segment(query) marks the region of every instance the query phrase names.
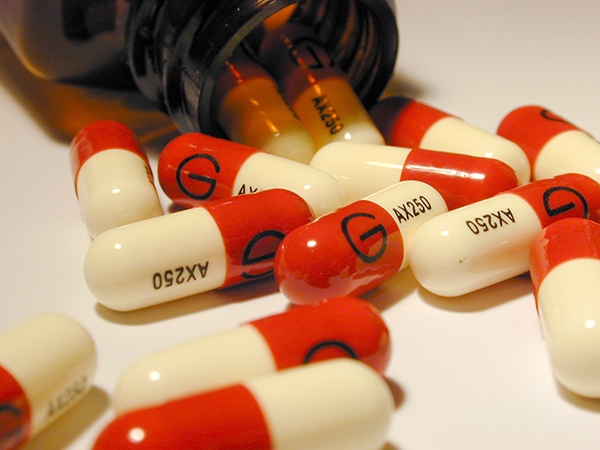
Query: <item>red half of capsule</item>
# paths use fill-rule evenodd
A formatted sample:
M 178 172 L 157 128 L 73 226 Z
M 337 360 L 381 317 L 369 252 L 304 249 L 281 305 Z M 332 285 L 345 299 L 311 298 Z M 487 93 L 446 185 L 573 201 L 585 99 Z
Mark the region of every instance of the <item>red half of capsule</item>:
M 342 295 L 360 295 L 390 278 L 400 270 L 404 256 L 404 244 L 398 225 L 385 209 L 371 201 L 361 200 L 339 209 L 295 230 L 284 239 L 275 257 L 275 275 L 279 288 L 289 301 L 296 304 L 314 303 L 326 297 Z
M 539 106 L 530 105 L 518 108 L 509 113 L 502 121 L 499 126 L 497 132 L 498 135 L 513 142 L 523 149 L 529 160 L 531 167 L 534 167 L 537 156 L 547 142 L 555 136 L 566 131 L 574 130 L 583 131 L 563 118 L 555 114 L 549 110 Z
M 574 217 L 563 219 L 551 224 L 540 232 L 532 244 L 530 254 L 530 273 L 536 299 L 539 288 L 546 275 L 552 271 L 555 267 L 567 261 L 583 258 L 590 258 L 600 260 L 600 224 L 588 219 Z
M 268 427 L 261 410 L 255 398 L 245 386 L 238 384 L 232 386 L 168 402 L 158 406 L 130 412 L 120 416 L 108 425 L 100 435 L 92 449 L 96 450 L 210 450 L 216 449 L 231 450 L 268 450 L 272 448 Z
M 176 204 L 187 208 L 195 206 L 207 201 L 231 197 L 238 172 L 246 160 L 255 153 L 263 151 L 245 145 L 199 133 L 187 133 L 172 140 L 162 151 L 158 163 L 158 177 L 160 185 L 167 196 Z
M 362 361 L 382 375 L 390 361 L 391 347 L 389 331 L 379 312 L 369 303 L 357 297 L 347 296 L 324 299 L 316 304 L 295 306 L 284 313 L 271 316 L 250 322 L 262 335 L 268 343 L 279 370 L 313 362 L 342 357 L 348 357 Z
M 588 218 L 595 221 L 600 221 L 600 186 L 595 180 L 582 174 L 568 173 L 549 179 L 540 180 L 512 189 L 511 193 L 519 196 L 529 203 L 539 218 L 542 228 L 547 226 L 556 221 L 570 217 L 577 217 Z
M 31 412 L 28 400 L 23 390 L 17 381 L 7 370 L 0 366 L 0 449 L 4 449 L 9 450 L 18 448 L 30 438 L 31 422 Z
M 369 111 L 371 117 L 377 127 L 384 137 L 387 144 L 393 146 L 412 148 L 419 147 L 424 135 L 434 123 L 443 118 L 451 115 L 408 97 L 399 95 L 386 98 L 375 104 Z
M 416 148 L 410 151 L 402 169 L 400 180 L 414 180 L 423 182 L 430 185 L 441 194 L 450 210 L 483 200 L 504 191 L 518 187 L 518 181 L 515 171 L 508 165 L 498 160 L 490 158 L 484 158 L 468 155 L 421 149 Z
M 77 186 L 77 176 L 82 165 L 91 157 L 101 151 L 115 149 L 130 151 L 138 155 L 146 164 L 149 168 L 149 162 L 147 156 L 134 132 L 128 127 L 118 122 L 107 120 L 95 122 L 86 126 L 77 133 L 72 140 L 70 146 L 70 156 L 72 173 L 75 181 L 75 186 Z M 151 181 L 153 180 L 152 173 L 148 169 L 148 175 Z
M 217 225 L 224 241 L 227 254 L 227 271 L 225 283 L 220 288 L 242 283 L 267 276 L 273 273 L 273 261 L 278 247 L 286 235 L 293 230 L 314 220 L 312 210 L 302 198 L 293 192 L 282 189 L 271 189 L 255 193 L 242 195 L 222 200 L 206 203 L 203 207 L 211 214 Z

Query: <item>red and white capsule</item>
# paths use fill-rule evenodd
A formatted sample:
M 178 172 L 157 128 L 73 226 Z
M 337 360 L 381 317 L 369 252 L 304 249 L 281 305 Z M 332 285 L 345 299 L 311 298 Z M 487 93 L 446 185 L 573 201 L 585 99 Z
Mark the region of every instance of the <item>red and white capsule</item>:
M 158 161 L 158 174 L 160 183 L 164 191 L 174 203 L 186 207 L 196 206 L 210 200 L 216 200 L 246 193 L 275 188 L 287 189 L 304 198 L 318 216 L 335 209 L 346 203 L 346 196 L 339 182 L 333 175 L 313 167 L 237 143 L 199 133 L 189 133 L 177 137 L 164 148 Z
M 366 364 L 346 357 L 292 368 L 260 377 L 249 378 L 239 383 L 152 407 L 129 412 L 118 417 L 103 430 L 92 450 L 211 450 L 216 449 L 239 450 L 379 450 L 385 446 L 394 406 L 391 390 L 383 378 Z
M 554 223 L 545 228 L 536 238 L 532 245 L 530 255 L 530 272 L 545 342 L 554 374 L 560 383 L 568 389 L 581 396 L 596 398 L 600 396 L 600 224 L 587 219 L 577 218 L 569 218 Z
M 89 391 L 96 368 L 97 358 L 94 342 L 87 331 L 79 323 L 68 317 L 56 314 L 42 314 L 28 319 L 0 335 L 0 448 L 4 450 L 12 450 L 24 447 L 30 439 L 53 422 L 70 408 Z
M 273 189 L 211 202 L 202 206 L 123 226 L 103 233 L 89 247 L 84 260 L 84 275 L 88 287 L 99 303 L 114 310 L 125 311 L 139 309 L 210 290 L 263 278 L 272 274 L 274 255 L 282 239 L 295 228 L 313 220 L 312 212 L 304 200 L 289 190 Z
M 580 173 L 588 176 L 600 182 L 600 143 L 587 132 L 576 126 L 545 108 L 532 105 L 518 108 L 509 113 L 502 121 L 497 131 L 499 135 L 514 142 L 522 148 L 528 156 L 532 170 L 532 179 L 537 180 L 551 177 L 565 173 Z
M 114 396 L 114 405 L 117 415 L 232 384 L 248 378 L 273 372 L 308 363 L 343 357 L 358 359 L 383 374 L 389 362 L 391 346 L 389 332 L 379 312 L 370 303 L 355 297 L 337 297 L 323 300 L 316 304 L 293 307 L 282 313 L 262 318 L 233 329 L 198 339 L 142 357 L 129 366 L 120 377 Z
M 394 96 L 383 99 L 371 108 L 370 113 L 375 123 L 384 136 L 387 144 L 395 146 L 413 148 L 423 148 L 497 159 L 509 165 L 515 171 L 520 185 L 530 181 L 530 168 L 528 158 L 522 149 L 515 143 L 496 134 L 488 132 L 466 122 L 459 118 L 425 104 L 404 96 Z
M 500 192 L 517 187 L 518 183 L 516 175 L 512 168 L 499 160 L 468 155 L 430 150 L 357 143 L 335 143 L 327 144 L 317 152 L 309 165 L 336 175 L 346 194 L 349 202 L 358 200 L 400 181 L 412 180 L 425 182 L 437 190 L 444 198 L 449 210 L 455 209 L 490 197 Z
M 409 253 L 410 266 L 416 279 L 425 289 L 440 296 L 455 297 L 486 287 L 529 271 L 529 251 L 531 244 L 542 228 L 558 220 L 570 217 L 581 217 L 600 220 L 600 185 L 589 177 L 579 174 L 564 174 L 551 179 L 539 180 L 497 195 L 493 197 L 438 216 L 425 223 L 415 234 Z
M 162 215 L 162 210 L 153 179 L 151 168 L 145 153 L 133 131 L 124 125 L 114 121 L 101 121 L 90 124 L 78 132 L 71 142 L 71 163 L 75 184 L 75 188 L 83 218 L 90 234 L 94 238 L 104 231 L 123 225 Z
M 356 94 L 346 75 L 340 68 L 334 58 L 325 47 L 313 34 L 311 30 L 299 24 L 288 22 L 266 34 L 259 48 L 259 58 L 276 80 L 285 99 L 305 125 L 311 134 L 317 149 L 333 141 L 351 141 L 384 144 L 384 139 Z
M 309 162 L 315 151 L 315 145 L 309 132 L 304 125 L 285 102 L 279 92 L 277 84 L 263 67 L 253 61 L 238 49 L 228 60 L 216 83 L 215 100 L 218 122 L 231 140 L 253 147 L 262 149 L 272 154 L 305 163 Z
M 297 304 L 314 303 L 323 298 L 339 295 L 360 295 L 389 279 L 408 264 L 407 253 L 412 237 L 418 228 L 433 217 L 448 210 L 441 195 L 429 185 L 416 181 L 403 181 L 321 217 L 316 220 L 293 231 L 284 239 L 276 254 L 274 270 L 279 289 L 290 302 Z

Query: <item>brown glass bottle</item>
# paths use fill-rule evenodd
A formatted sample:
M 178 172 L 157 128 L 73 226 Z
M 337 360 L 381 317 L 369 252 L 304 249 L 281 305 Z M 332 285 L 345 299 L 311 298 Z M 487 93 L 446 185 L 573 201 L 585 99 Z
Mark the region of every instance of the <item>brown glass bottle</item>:
M 232 50 L 266 19 L 284 7 L 297 3 L 293 20 L 311 28 L 327 47 L 349 78 L 356 92 L 366 106 L 370 106 L 384 89 L 394 70 L 399 40 L 393 0 L 306 0 L 299 2 L 292 0 L 1 0 L 0 5 L 0 29 L 23 64 L 33 73 L 46 79 L 102 85 L 133 85 L 160 108 L 171 116 L 182 132 L 201 131 L 212 134 L 219 134 L 213 107 L 211 103 L 216 80 Z

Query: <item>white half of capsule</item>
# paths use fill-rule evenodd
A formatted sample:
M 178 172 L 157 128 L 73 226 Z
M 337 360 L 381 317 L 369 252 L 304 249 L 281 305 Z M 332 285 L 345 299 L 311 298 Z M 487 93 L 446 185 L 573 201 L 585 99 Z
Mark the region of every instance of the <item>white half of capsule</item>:
M 578 173 L 586 175 L 600 183 L 600 143 L 585 133 L 579 130 L 569 130 L 552 137 L 542 148 L 539 153 L 533 168 L 533 179 L 536 180 L 549 178 L 566 173 Z
M 85 161 L 79 170 L 77 178 L 77 194 L 82 215 L 91 236 L 95 238 L 104 231 L 123 225 L 162 215 L 162 210 L 156 189 L 149 176 L 146 164 L 142 158 L 131 151 L 118 149 L 109 149 L 96 153 Z
M 231 140 L 242 144 L 261 149 L 275 155 L 308 164 L 315 151 L 315 145 L 309 132 L 282 98 L 275 83 L 267 78 L 251 78 L 237 85 L 228 93 L 219 108 L 218 116 L 219 122 Z
M 225 245 L 217 224 L 205 208 L 193 208 L 113 229 L 101 234 L 89 247 L 84 260 L 84 276 L 89 289 L 99 303 L 113 310 L 128 311 L 162 303 L 220 287 L 226 281 L 227 261 Z
M 375 125 L 354 91 L 344 78 L 328 78 L 317 83 L 300 94 L 293 104 L 293 108 L 311 134 L 317 150 L 329 143 L 337 141 L 353 141 L 385 145 L 385 140 Z
M 516 173 L 519 185 L 530 182 L 531 170 L 528 159 L 524 151 L 516 144 L 511 141 L 493 133 L 488 132 L 455 117 L 449 116 L 441 119 L 436 122 L 427 130 L 422 139 L 419 146 L 426 149 L 443 151 L 497 159 L 510 166 Z
M 600 260 L 589 258 L 580 258 L 564 262 L 553 268 L 544 278 L 538 290 L 537 298 L 542 330 L 553 372 L 560 383 L 573 392 L 586 397 L 600 398 Z
M 249 157 L 242 165 L 236 177 L 233 188 L 234 195 L 246 193 L 273 188 L 282 188 L 294 192 L 304 199 L 312 209 L 316 217 L 332 211 L 347 203 L 346 194 L 336 177 L 329 173 L 302 163 L 278 157 L 262 152 L 257 152 Z
M 274 376 L 267 376 L 249 379 L 244 384 L 256 398 L 268 425 L 273 449 L 282 450 L 377 450 L 384 447 L 394 407 L 393 397 L 385 380 L 366 364 L 345 358 L 321 362 L 285 370 Z
M 31 435 L 35 435 L 61 415 L 89 391 L 96 368 L 96 350 L 92 339 L 86 330 L 77 322 L 67 317 L 56 314 L 43 314 L 26 320 L 0 336 L 0 365 L 16 379 L 27 397 L 31 414 Z
M 410 265 L 415 277 L 422 286 L 429 291 L 440 296 L 453 297 L 465 294 L 494 284 L 529 271 L 529 255 L 530 245 L 542 228 L 540 221 L 532 207 L 523 199 L 517 195 L 506 193 L 439 215 L 427 222 L 416 231 L 409 253 Z
M 375 192 L 400 181 L 400 177 L 407 157 L 412 149 L 374 144 L 369 144 L 350 142 L 335 142 L 320 148 L 311 161 L 309 165 L 328 172 L 336 176 L 346 193 L 348 202 L 352 202 L 363 198 Z
M 264 338 L 254 326 L 247 324 L 217 334 L 205 337 L 141 357 L 128 367 L 121 375 L 114 394 L 114 407 L 117 415 L 130 411 L 160 404 L 171 400 L 188 396 L 205 391 L 237 383 L 243 379 L 269 373 L 276 371 L 276 365 L 269 347 Z
M 437 216 L 448 211 L 447 206 L 443 198 L 434 188 L 423 182 L 409 180 L 396 183 L 373 194 L 363 199 L 377 204 L 387 211 L 396 222 L 402 236 L 404 251 L 403 261 L 400 270 L 409 265 L 408 253 L 416 232 L 423 224 Z

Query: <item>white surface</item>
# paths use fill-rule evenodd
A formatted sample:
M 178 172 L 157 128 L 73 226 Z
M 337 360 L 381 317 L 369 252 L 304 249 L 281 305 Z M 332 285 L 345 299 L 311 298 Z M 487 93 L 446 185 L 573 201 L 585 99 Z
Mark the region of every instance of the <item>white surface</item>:
M 59 118 L 67 118 L 73 131 L 93 119 L 121 119 L 145 136 L 154 169 L 161 141 L 154 138 L 169 125 L 156 113 L 145 112 L 139 97 L 35 82 L 10 57 L 5 45 L 1 45 L 0 98 L 1 205 L 0 332 L 38 312 L 53 311 L 74 317 L 90 330 L 99 350 L 99 367 L 92 392 L 29 445 L 28 450 L 89 450 L 99 432 L 112 418 L 109 402 L 118 376 L 136 357 L 285 309 L 287 304 L 271 281 L 210 293 L 131 313 L 112 312 L 96 303 L 83 281 L 82 262 L 90 240 L 78 210 L 68 160 L 68 140 L 57 139 Z M 420 290 L 408 269 L 364 297 L 380 308 L 392 332 L 394 349 L 388 377 L 396 387 L 398 405 L 386 450 L 504 450 L 508 449 L 549 450 L 596 450 L 600 441 L 600 402 L 576 397 L 559 387 L 552 376 L 528 279 L 524 276 L 458 299 L 443 299 Z M 494 131 L 504 115 L 521 105 L 536 103 L 547 107 L 595 135 L 600 137 L 600 55 L 598 51 L 600 4 L 597 0 L 545 1 L 522 0 L 441 2 L 396 0 L 402 37 L 397 76 L 389 89 L 408 94 L 489 131 Z M 65 111 L 57 101 L 70 104 Z M 129 114 L 124 106 L 137 110 Z

